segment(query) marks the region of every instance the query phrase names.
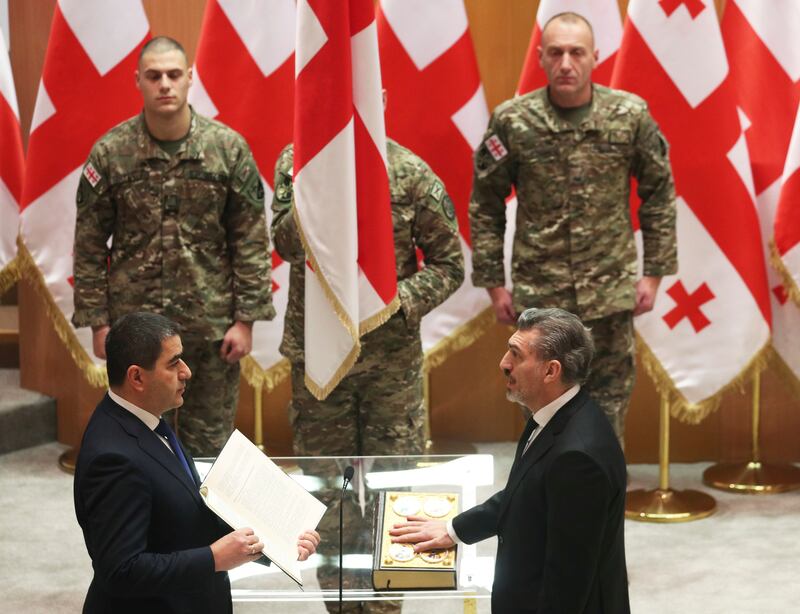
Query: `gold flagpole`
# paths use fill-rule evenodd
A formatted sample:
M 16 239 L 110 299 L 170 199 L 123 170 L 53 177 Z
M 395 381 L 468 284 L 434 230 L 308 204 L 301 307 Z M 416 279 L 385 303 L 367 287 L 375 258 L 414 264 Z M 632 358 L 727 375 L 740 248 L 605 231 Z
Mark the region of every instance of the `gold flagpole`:
M 262 452 L 266 449 L 263 444 L 263 425 L 262 396 L 263 386 L 260 382 L 258 385 L 253 386 L 254 396 L 254 443 Z
M 423 400 L 425 416 L 424 417 L 424 443 L 426 452 L 431 453 L 433 446 L 433 442 L 431 438 L 430 419 L 430 369 L 427 364 L 424 364 L 423 369 Z
M 755 368 L 753 376 L 751 458 L 750 462 L 719 463 L 711 466 L 703 473 L 703 482 L 709 486 L 730 492 L 749 494 L 774 494 L 800 488 L 800 469 L 790 464 L 762 463 L 760 451 L 760 402 L 761 392 L 760 371 Z
M 659 456 L 659 488 L 650 490 L 640 489 L 627 491 L 625 517 L 638 521 L 667 523 L 697 520 L 711 515 L 716 509 L 716 501 L 710 496 L 697 490 L 687 490 L 677 491 L 669 488 L 669 396 L 665 393 L 661 395 L 660 409 Z

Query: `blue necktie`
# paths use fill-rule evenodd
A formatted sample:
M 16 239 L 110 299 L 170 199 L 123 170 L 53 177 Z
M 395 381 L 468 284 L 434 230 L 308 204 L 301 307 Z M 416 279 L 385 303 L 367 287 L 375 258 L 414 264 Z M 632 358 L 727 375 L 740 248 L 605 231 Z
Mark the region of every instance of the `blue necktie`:
M 155 432 L 166 439 L 178 460 L 179 460 L 185 470 L 193 483 L 195 483 L 195 479 L 176 437 L 174 432 L 165 421 L 161 418 L 158 425 L 155 429 Z

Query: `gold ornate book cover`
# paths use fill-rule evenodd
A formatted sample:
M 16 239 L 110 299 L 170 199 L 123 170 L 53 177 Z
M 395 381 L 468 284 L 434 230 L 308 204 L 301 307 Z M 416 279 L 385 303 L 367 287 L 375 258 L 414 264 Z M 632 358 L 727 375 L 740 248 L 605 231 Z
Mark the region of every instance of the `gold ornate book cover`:
M 376 590 L 453 589 L 457 587 L 456 574 L 457 546 L 444 550 L 415 553 L 411 544 L 392 544 L 389 531 L 394 524 L 405 521 L 408 516 L 418 516 L 431 519 L 446 521 L 455 516 L 459 510 L 458 495 L 453 493 L 388 492 L 380 492 L 374 527 L 373 585 Z

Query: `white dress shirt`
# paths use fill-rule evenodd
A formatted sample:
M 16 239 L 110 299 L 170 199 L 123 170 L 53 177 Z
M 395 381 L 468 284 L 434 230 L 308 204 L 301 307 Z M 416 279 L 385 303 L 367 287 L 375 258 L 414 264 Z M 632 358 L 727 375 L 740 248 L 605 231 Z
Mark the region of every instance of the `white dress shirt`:
M 109 389 L 108 394 L 111 399 L 120 406 L 130 412 L 146 425 L 161 442 L 174 454 L 174 452 L 166 439 L 155 432 L 155 429 L 158 425 L 160 419 L 151 413 L 126 400 Z

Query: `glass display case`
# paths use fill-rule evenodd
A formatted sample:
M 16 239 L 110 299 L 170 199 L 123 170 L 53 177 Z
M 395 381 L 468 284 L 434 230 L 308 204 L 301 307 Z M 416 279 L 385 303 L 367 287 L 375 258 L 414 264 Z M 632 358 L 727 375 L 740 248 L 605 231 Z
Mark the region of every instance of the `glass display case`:
M 457 588 L 447 590 L 410 590 L 383 592 L 372 589 L 372 577 L 375 509 L 380 491 L 456 493 L 462 510 L 477 504 L 477 488 L 493 484 L 493 456 L 484 454 L 458 456 L 318 457 L 289 457 L 272 459 L 307 490 L 327 505 L 328 509 L 318 528 L 322 541 L 318 550 L 302 567 L 302 588 L 276 568 L 250 563 L 231 571 L 232 596 L 237 612 L 263 611 L 300 612 L 315 611 L 308 602 L 338 602 L 339 551 L 339 504 L 345 467 L 354 467 L 354 477 L 343 498 L 344 529 L 343 534 L 343 602 L 403 601 L 403 611 L 478 612 L 478 601 L 489 599 L 494 567 L 494 556 L 478 555 L 476 545 L 459 544 L 456 569 Z M 202 477 L 211 465 L 210 460 L 197 460 L 197 466 Z M 273 602 L 273 607 L 257 606 Z

